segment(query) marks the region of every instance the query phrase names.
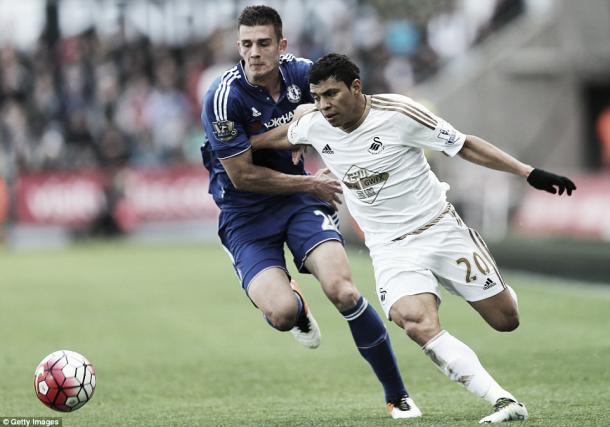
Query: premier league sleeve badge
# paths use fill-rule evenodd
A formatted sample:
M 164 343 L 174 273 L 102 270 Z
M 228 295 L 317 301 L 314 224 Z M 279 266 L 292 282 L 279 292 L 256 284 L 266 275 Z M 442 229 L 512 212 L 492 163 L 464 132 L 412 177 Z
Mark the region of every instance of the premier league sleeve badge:
M 222 142 L 226 142 L 232 140 L 236 136 L 238 132 L 233 121 L 226 120 L 222 121 L 212 122 L 213 127 L 213 131 L 215 136 L 218 140 Z

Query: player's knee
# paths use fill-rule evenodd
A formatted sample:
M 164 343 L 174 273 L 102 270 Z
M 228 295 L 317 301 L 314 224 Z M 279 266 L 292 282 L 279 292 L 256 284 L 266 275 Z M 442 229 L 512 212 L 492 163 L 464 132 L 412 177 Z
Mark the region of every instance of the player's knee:
M 268 321 L 272 327 L 280 331 L 289 331 L 294 325 L 295 321 L 294 317 L 289 317 L 281 315 L 274 314 L 266 315 Z
M 275 307 L 266 311 L 265 312 L 265 316 L 269 324 L 274 328 L 280 331 L 286 331 L 290 330 L 294 326 L 296 317 L 296 307 L 290 307 L 287 306 L 283 307 Z
M 511 310 L 511 311 L 504 313 L 505 314 L 492 325 L 497 331 L 504 332 L 509 332 L 513 331 L 518 328 L 520 322 L 518 312 L 517 310 Z
M 333 280 L 333 282 L 325 286 L 325 292 L 330 301 L 334 304 L 339 311 L 345 311 L 354 307 L 357 303 L 360 297 L 360 294 L 353 283 L 349 278 L 338 277 Z

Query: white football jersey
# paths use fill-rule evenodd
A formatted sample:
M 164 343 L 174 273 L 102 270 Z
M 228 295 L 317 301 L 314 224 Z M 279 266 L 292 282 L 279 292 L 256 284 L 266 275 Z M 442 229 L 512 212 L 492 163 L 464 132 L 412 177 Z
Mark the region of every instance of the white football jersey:
M 319 111 L 308 113 L 289 126 L 288 139 L 292 144 L 305 144 L 313 146 L 330 170 L 341 182 L 348 209 L 364 233 L 367 246 L 371 248 L 377 245 L 386 243 L 431 221 L 445 207 L 448 184 L 440 182 L 432 171 L 424 155 L 424 149 L 442 151 L 451 156 L 457 155 L 463 145 L 466 136 L 457 131 L 448 123 L 407 97 L 394 94 L 366 96 L 366 110 L 360 123 L 349 133 L 330 125 Z

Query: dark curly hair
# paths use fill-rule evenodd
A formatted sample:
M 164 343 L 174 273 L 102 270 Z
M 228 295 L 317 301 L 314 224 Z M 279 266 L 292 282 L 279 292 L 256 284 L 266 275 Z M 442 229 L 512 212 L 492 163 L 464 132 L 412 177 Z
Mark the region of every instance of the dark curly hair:
M 355 79 L 360 79 L 360 69 L 345 55 L 335 53 L 331 53 L 324 56 L 314 63 L 310 68 L 309 81 L 313 84 L 318 84 L 319 82 L 327 79 L 333 77 L 338 81 L 343 81 L 349 88 Z

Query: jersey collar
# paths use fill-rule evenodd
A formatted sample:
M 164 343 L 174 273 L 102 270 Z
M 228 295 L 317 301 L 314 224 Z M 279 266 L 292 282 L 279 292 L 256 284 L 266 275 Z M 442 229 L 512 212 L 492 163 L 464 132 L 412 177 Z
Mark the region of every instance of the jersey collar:
M 350 133 L 357 129 L 365 120 L 367 117 L 370 111 L 372 102 L 371 98 L 372 97 L 368 95 L 364 95 L 365 97 L 365 108 L 362 115 L 358 121 L 348 129 L 344 129 L 342 130 L 346 133 Z

